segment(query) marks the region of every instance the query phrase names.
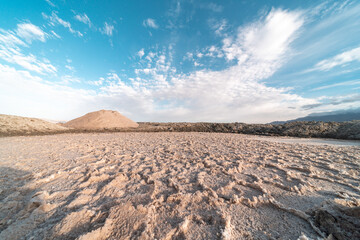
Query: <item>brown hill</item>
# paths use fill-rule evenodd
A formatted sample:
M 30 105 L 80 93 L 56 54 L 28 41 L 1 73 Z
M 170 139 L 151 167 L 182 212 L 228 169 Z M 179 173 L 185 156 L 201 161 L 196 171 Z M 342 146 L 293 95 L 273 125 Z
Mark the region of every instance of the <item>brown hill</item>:
M 48 133 L 63 132 L 69 129 L 54 123 L 48 122 L 47 121 L 35 118 L 30 118 L 17 116 L 0 114 L 0 136 L 22 135 L 35 134 Z
M 91 130 L 100 129 L 106 129 L 129 128 L 134 128 L 139 127 L 137 123 L 127 118 L 116 111 L 106 110 L 99 110 L 101 111 L 91 112 L 81 117 L 72 120 L 62 125 L 69 128 L 78 129 L 87 129 Z

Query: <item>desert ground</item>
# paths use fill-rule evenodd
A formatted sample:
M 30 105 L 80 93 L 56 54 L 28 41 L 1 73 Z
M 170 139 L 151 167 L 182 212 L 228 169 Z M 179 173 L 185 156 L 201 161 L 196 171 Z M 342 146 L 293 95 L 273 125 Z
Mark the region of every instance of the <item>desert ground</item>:
M 62 134 L 43 136 L 0 137 L 0 239 L 360 239 L 360 159 L 360 146 L 289 143 L 279 142 L 249 135 L 222 133 L 162 133 L 108 133 Z

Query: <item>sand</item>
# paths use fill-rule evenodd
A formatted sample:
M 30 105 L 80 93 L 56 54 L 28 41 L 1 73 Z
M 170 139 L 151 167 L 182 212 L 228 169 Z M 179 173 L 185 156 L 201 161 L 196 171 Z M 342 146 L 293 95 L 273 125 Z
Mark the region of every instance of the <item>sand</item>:
M 315 145 L 267 141 L 247 135 L 215 133 L 92 133 L 88 134 L 66 134 L 47 136 L 13 137 L 0 138 L 0 239 L 290 239 L 360 239 L 360 234 L 360 160 L 360 146 Z
M 51 133 L 62 132 L 67 130 L 67 128 L 59 125 L 58 124 L 35 118 L 30 118 L 17 116 L 7 115 L 0 114 L 0 136 L 23 135 L 31 134 L 36 133 L 36 134 L 45 133 Z
M 85 129 L 89 130 L 104 129 L 127 128 L 134 128 L 139 127 L 137 123 L 122 115 L 118 111 L 104 110 L 99 110 L 101 111 L 92 112 L 85 114 L 85 115 L 67 122 L 62 125 L 69 128 L 78 129 Z

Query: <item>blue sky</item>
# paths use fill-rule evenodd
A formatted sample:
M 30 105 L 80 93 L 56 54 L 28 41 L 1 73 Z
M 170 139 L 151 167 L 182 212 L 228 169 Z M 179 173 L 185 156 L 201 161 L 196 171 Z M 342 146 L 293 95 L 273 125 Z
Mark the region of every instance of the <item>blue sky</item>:
M 234 1 L 89 1 L 43 0 L 31 1 L 14 0 L 0 2 L 0 113 L 59 120 L 68 120 L 89 112 L 104 109 L 117 110 L 136 121 L 204 121 L 262 123 L 278 120 L 288 120 L 316 112 L 323 112 L 356 108 L 360 108 L 360 3 L 356 1 Z

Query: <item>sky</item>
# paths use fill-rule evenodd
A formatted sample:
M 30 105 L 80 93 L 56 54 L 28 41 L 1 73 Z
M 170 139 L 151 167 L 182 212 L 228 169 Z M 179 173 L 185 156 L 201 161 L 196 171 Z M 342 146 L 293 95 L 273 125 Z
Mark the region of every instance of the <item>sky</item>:
M 227 0 L 220 1 L 186 0 L 152 1 L 148 0 L 100 1 L 37 0 L 33 1 L 13 0 L 0 0 L 0 113 L 65 121 L 78 117 L 88 112 L 104 109 L 116 110 L 135 121 L 188 122 L 233 122 L 262 123 L 292 119 L 314 113 L 360 108 L 360 1 L 327 1 L 291 0 L 255 1 Z

